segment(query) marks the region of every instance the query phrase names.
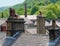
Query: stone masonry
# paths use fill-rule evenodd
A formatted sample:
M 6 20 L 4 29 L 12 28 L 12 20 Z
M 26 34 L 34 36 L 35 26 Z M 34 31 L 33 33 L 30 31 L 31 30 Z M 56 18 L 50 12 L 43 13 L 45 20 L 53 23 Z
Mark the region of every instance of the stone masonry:
M 45 17 L 42 16 L 42 12 L 41 11 L 39 16 L 37 16 L 37 33 L 40 34 L 46 34 L 45 25 Z
M 15 33 L 19 31 L 20 32 L 24 32 L 24 22 L 25 22 L 23 18 L 16 18 L 15 16 L 15 12 L 14 11 L 16 10 L 10 9 L 10 16 L 7 20 L 6 23 L 7 21 L 7 35 L 10 36 L 14 35 Z M 12 10 L 12 14 L 11 12 Z

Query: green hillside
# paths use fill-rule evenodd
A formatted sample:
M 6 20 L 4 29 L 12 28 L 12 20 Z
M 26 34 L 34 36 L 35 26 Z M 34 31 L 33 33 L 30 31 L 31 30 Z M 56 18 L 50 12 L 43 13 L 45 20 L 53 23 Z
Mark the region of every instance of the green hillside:
M 16 11 L 16 14 L 23 15 L 24 13 L 24 4 L 26 2 L 27 4 L 27 10 L 28 14 L 33 15 L 35 14 L 38 15 L 40 10 L 41 12 L 42 10 L 43 15 L 47 18 L 52 19 L 60 18 L 60 0 L 24 0 L 26 1 L 24 2 L 22 4 L 18 4 L 13 6 L 12 9 L 13 7 Z M 10 10 L 7 9 L 3 11 L 4 15 L 4 17 L 8 17 L 9 13 L 8 11 Z M 1 16 L 1 12 L 0 14 Z

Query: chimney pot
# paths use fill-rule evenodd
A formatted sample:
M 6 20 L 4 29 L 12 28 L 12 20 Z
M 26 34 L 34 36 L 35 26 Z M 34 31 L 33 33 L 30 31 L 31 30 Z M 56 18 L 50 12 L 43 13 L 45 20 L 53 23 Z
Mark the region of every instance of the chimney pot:
M 14 18 L 15 14 L 15 10 L 11 8 L 10 9 L 10 16 L 13 16 Z

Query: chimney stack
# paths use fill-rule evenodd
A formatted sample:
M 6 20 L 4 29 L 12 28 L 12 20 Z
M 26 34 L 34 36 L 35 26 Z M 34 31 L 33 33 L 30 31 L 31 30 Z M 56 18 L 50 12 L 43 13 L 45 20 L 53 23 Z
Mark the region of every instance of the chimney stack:
M 57 35 L 56 31 L 58 31 L 58 29 L 56 27 L 56 22 L 53 18 L 52 22 L 52 26 L 49 30 L 49 39 L 51 40 L 55 40 L 56 39 L 58 35 Z
M 42 16 L 42 12 L 41 11 L 38 17 L 37 15 L 37 33 L 40 34 L 46 34 L 45 25 L 45 17 Z
M 10 16 L 15 17 L 15 9 L 10 8 Z
M 52 28 L 55 29 L 56 27 L 56 21 L 54 20 L 52 20 Z
M 27 17 L 27 5 L 25 1 L 25 17 Z

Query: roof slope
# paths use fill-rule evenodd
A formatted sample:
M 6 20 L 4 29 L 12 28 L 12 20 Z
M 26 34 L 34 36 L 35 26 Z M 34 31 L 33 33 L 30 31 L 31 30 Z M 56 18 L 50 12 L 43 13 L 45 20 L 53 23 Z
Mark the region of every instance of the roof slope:
M 15 42 L 12 46 L 48 46 L 49 38 L 49 36 L 48 35 L 36 34 L 27 34 L 23 33 Z

